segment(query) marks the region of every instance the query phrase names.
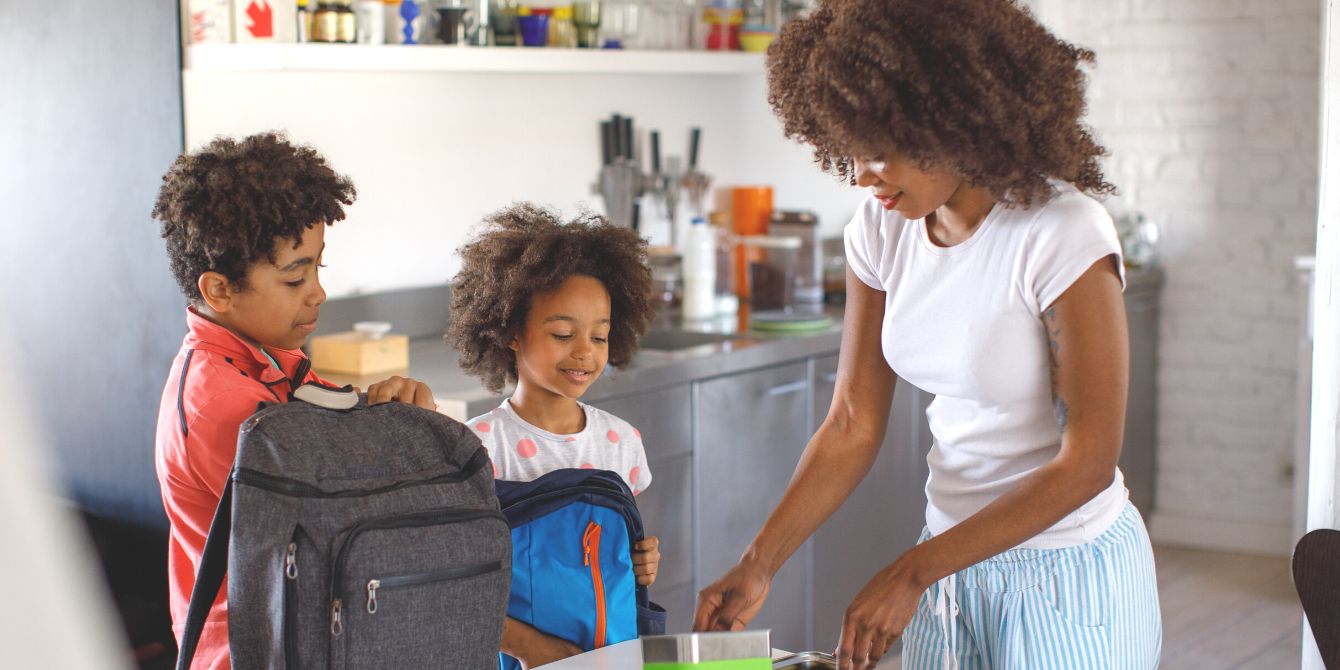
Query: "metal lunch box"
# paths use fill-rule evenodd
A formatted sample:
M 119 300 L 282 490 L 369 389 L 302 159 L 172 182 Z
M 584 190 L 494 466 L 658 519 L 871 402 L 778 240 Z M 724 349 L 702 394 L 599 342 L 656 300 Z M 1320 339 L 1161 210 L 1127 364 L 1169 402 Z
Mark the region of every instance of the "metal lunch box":
M 641 644 L 644 667 L 654 667 L 667 670 L 691 667 L 696 664 L 718 661 L 738 661 L 741 668 L 758 668 L 765 670 L 771 666 L 770 630 L 754 631 L 696 633 L 641 637 Z

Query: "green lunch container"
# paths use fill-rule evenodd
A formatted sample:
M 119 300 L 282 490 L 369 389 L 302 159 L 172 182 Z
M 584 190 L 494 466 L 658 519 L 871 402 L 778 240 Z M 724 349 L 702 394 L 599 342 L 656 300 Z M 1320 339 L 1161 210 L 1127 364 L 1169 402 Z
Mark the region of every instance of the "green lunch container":
M 770 631 L 754 631 L 699 633 L 643 637 L 641 640 L 644 670 L 772 670 L 770 638 Z

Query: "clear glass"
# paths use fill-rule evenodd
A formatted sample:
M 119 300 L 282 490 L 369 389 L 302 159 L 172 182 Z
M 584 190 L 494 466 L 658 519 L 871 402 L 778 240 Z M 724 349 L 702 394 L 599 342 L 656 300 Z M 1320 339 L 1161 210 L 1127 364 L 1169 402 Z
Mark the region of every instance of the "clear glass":
M 692 23 L 696 14 L 696 3 L 681 0 L 643 0 L 641 10 L 641 32 L 626 46 L 630 48 L 656 50 L 684 50 L 692 47 Z
M 621 48 L 635 48 L 641 30 L 642 12 L 642 3 L 637 0 L 605 0 L 602 17 L 600 47 L 617 46 Z

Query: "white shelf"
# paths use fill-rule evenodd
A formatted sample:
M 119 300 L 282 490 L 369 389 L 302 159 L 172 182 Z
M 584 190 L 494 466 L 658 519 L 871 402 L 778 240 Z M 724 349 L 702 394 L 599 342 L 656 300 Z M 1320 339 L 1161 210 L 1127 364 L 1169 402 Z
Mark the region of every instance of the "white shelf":
M 365 72 L 387 71 L 412 72 L 611 74 L 712 75 L 745 75 L 763 72 L 764 54 L 736 52 L 656 51 L 500 47 L 489 48 L 427 45 L 270 44 L 202 44 L 186 47 L 185 69 L 197 72 L 264 71 Z

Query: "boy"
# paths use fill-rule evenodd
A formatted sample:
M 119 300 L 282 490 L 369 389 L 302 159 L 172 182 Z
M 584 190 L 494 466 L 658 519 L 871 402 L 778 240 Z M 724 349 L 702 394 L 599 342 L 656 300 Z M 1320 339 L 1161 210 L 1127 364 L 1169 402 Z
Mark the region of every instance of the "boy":
M 262 403 L 285 402 L 292 387 L 320 379 L 308 370 L 300 348 L 314 329 L 325 294 L 318 279 L 326 226 L 344 218 L 343 206 L 353 203 L 356 193 L 349 179 L 334 172 L 314 149 L 295 145 L 272 133 L 240 139 L 218 138 L 199 150 L 181 155 L 165 175 L 153 212 L 165 238 L 172 271 L 187 300 L 187 334 L 170 370 L 162 396 L 156 434 L 156 470 L 169 522 L 169 595 L 174 632 L 180 642 L 189 601 L 208 530 L 234 460 L 240 424 Z M 229 668 L 226 587 L 214 602 L 197 647 L 194 668 Z M 368 388 L 369 404 L 397 400 L 435 409 L 429 388 L 415 380 L 393 377 Z

